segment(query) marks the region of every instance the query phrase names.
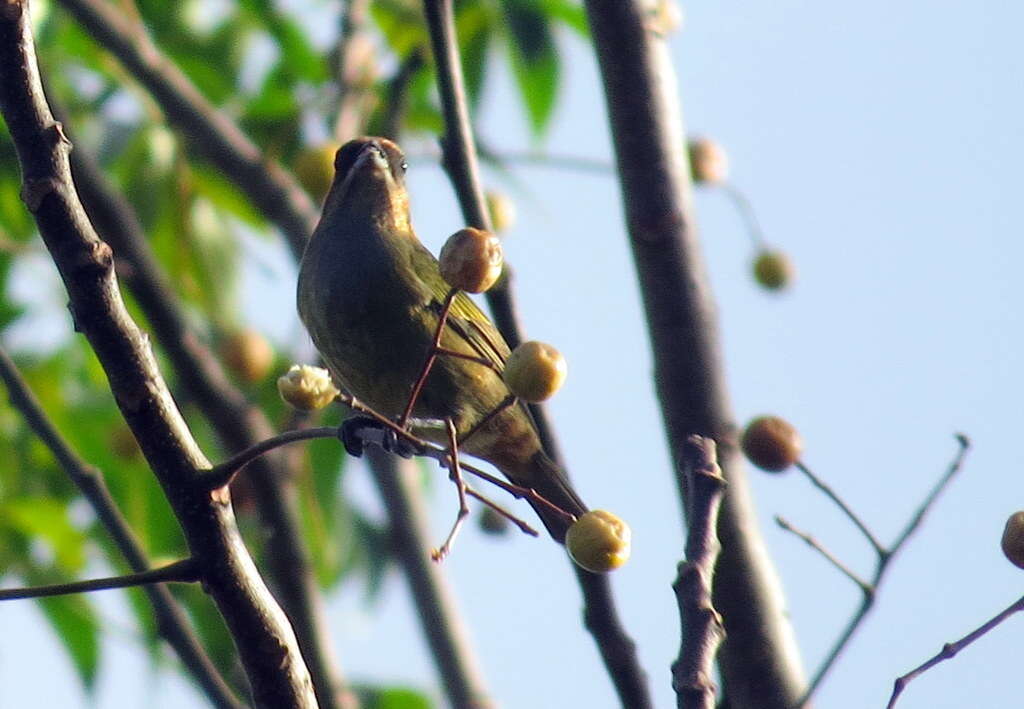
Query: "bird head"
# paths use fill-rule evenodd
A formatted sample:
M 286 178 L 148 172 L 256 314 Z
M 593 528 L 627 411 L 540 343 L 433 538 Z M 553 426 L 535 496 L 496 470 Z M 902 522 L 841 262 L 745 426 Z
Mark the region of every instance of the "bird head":
M 395 143 L 385 138 L 375 137 L 363 137 L 349 141 L 338 150 L 335 157 L 335 176 L 325 203 L 324 214 L 338 214 L 349 220 L 369 217 L 380 227 L 405 231 L 410 229 L 408 194 L 405 185 L 405 173 L 407 166 L 403 153 Z

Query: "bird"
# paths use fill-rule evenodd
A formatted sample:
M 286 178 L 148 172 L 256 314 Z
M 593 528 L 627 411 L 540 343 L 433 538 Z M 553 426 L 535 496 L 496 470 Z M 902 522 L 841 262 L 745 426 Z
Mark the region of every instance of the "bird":
M 438 261 L 418 238 L 412 225 L 405 176 L 408 167 L 401 149 L 393 141 L 379 137 L 360 137 L 346 143 L 335 153 L 335 174 L 320 218 L 301 259 L 297 287 L 297 310 L 316 348 L 341 388 L 380 414 L 396 421 L 403 413 L 433 343 L 443 305 L 451 289 L 440 274 Z M 526 497 L 554 540 L 563 544 L 569 525 L 588 510 L 558 465 L 545 453 L 535 423 L 525 405 L 520 400 L 478 425 L 511 395 L 500 373 L 511 350 L 497 328 L 466 293 L 460 291 L 454 297 L 440 342 L 442 348 L 474 357 L 482 362 L 444 354 L 438 355 L 412 411 L 415 435 L 445 445 L 449 439 L 445 428 L 435 424 L 451 419 L 460 440 L 472 431 L 459 450 L 493 464 L 512 484 L 532 489 L 567 515 Z

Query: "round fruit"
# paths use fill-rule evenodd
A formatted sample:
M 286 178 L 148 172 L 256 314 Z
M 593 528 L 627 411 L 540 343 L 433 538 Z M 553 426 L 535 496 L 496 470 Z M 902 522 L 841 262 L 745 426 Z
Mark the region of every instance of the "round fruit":
M 631 531 L 625 522 L 610 512 L 603 510 L 594 510 L 586 513 L 571 525 L 566 535 L 566 547 L 575 563 L 586 570 L 596 573 L 603 573 L 621 567 L 630 557 Z
M 506 362 L 503 377 L 511 392 L 520 399 L 532 403 L 537 403 L 548 399 L 562 387 L 567 374 L 567 364 L 560 352 L 550 345 L 537 341 L 529 341 L 521 344 L 513 351 Z
M 328 371 L 325 369 L 308 365 L 293 365 L 288 372 L 277 380 L 278 391 L 283 400 L 295 408 L 304 411 L 318 410 L 333 402 L 340 392 L 334 384 Z
M 786 254 L 780 251 L 764 249 L 758 253 L 753 264 L 753 274 L 757 283 L 768 290 L 781 290 L 789 286 L 795 275 L 795 270 L 790 260 Z
M 494 191 L 488 191 L 485 195 L 485 199 L 487 207 L 491 220 L 492 226 L 495 232 L 504 232 L 512 228 L 515 222 L 516 216 L 516 211 L 514 203 L 508 196 L 503 193 Z
M 1024 511 L 1017 511 L 1008 518 L 1004 530 L 1001 541 L 1001 547 L 1007 559 L 1019 568 L 1024 568 Z
M 742 436 L 741 447 L 744 453 L 753 464 L 768 472 L 781 472 L 796 462 L 802 453 L 803 444 L 798 432 L 793 426 L 783 419 L 775 416 L 762 416 L 754 419 L 748 424 Z
M 297 156 L 294 167 L 296 177 L 305 190 L 318 202 L 322 202 L 330 188 L 335 174 L 334 161 L 336 152 L 339 146 L 332 143 L 326 143 L 316 146 L 310 146 L 303 149 Z
M 482 293 L 493 285 L 501 274 L 503 262 L 503 252 L 498 238 L 493 233 L 469 227 L 458 231 L 448 238 L 440 253 L 439 262 L 441 275 L 452 287 L 472 293 Z
M 510 526 L 509 520 L 492 508 L 485 506 L 481 511 L 478 517 L 478 523 L 481 530 L 490 535 L 501 536 L 508 533 Z
M 693 180 L 698 183 L 711 184 L 718 184 L 726 181 L 728 173 L 728 159 L 724 149 L 717 143 L 707 138 L 696 138 L 688 142 L 688 150 Z
M 264 379 L 269 372 L 274 362 L 274 351 L 268 341 L 258 332 L 249 329 L 236 332 L 224 339 L 220 347 L 220 353 L 227 367 L 243 381 L 249 383 L 255 383 Z

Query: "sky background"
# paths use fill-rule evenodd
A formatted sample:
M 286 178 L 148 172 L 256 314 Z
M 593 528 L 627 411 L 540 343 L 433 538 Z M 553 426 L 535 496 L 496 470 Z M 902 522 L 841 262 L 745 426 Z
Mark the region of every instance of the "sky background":
M 1024 153 L 1019 36 L 1024 7 L 1002 2 L 864 2 L 853 5 L 785 0 L 774 3 L 688 3 L 684 29 L 670 38 L 688 131 L 717 139 L 730 153 L 733 180 L 753 202 L 769 241 L 789 254 L 800 272 L 794 288 L 780 297 L 764 293 L 749 277 L 752 249 L 736 211 L 721 192 L 700 188 L 696 197 L 699 228 L 719 310 L 731 399 L 739 422 L 766 411 L 788 417 L 804 434 L 807 464 L 836 488 L 882 540 L 892 540 L 956 451 L 953 433 L 963 431 L 975 442 L 964 470 L 890 569 L 875 610 L 818 694 L 818 707 L 884 707 L 894 679 L 994 615 L 1024 592 L 1024 573 L 1004 560 L 998 542 L 1007 515 L 1024 507 L 1024 454 L 1021 449 L 1023 250 L 1019 227 L 1019 169 Z M 624 623 L 636 640 L 659 707 L 673 706 L 668 668 L 678 649 L 678 618 L 671 586 L 684 535 L 651 381 L 651 357 L 615 184 L 611 177 L 524 166 L 511 183 L 488 173 L 488 184 L 514 196 L 520 220 L 506 239 L 506 257 L 517 269 L 522 314 L 530 337 L 555 343 L 569 360 L 569 380 L 550 406 L 575 483 L 591 506 L 613 509 L 633 526 L 634 558 L 613 578 Z M 613 707 L 616 700 L 589 637 L 581 627 L 579 591 L 558 546 L 516 535 L 496 540 L 469 528 L 446 564 L 492 694 L 502 707 Z M 105 594 L 100 607 L 111 621 L 96 700 L 85 698 L 61 647 L 30 602 L 0 605 L 0 706 L 182 707 L 202 703 L 175 675 L 150 669 L 118 594 Z M 854 528 L 798 475 L 750 474 L 763 530 L 783 583 L 808 672 L 816 666 L 861 599 L 857 588 L 770 520 L 779 513 L 813 534 L 862 575 L 871 576 L 874 555 Z M 400 682 L 441 695 L 402 580 L 392 573 L 376 606 L 367 606 L 361 584 L 347 584 L 330 602 L 331 629 L 344 672 L 354 680 Z M 1015 617 L 957 657 L 911 683 L 899 707 L 1018 707 L 1021 619 Z M 596 62 L 582 41 L 566 35 L 563 94 L 551 134 L 542 145 L 553 153 L 611 159 Z M 275 273 L 252 269 L 247 319 L 282 346 L 302 346 L 293 304 L 294 271 L 284 251 L 264 246 L 257 260 L 281 265 Z M 449 185 L 436 164 L 413 160 L 409 178 L 415 224 L 433 251 L 462 223 Z M 490 82 L 480 127 L 491 145 L 527 149 L 532 143 L 508 75 L 497 71 Z M 430 491 L 434 534 L 441 541 L 455 512 L 455 496 L 440 473 Z M 349 492 L 367 506 L 378 506 L 367 475 L 348 475 Z

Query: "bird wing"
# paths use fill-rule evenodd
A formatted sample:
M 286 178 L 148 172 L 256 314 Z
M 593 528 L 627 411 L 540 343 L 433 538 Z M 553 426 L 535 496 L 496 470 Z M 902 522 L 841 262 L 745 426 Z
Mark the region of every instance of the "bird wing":
M 448 315 L 447 322 L 450 330 L 459 337 L 479 356 L 486 360 L 499 371 L 503 370 L 505 362 L 510 353 L 510 349 L 502 336 L 489 319 L 466 293 L 460 291 L 454 299 Z M 412 255 L 415 271 L 422 274 L 433 272 L 434 277 L 423 280 L 430 285 L 430 302 L 429 307 L 439 315 L 448 291 L 448 285 L 440 274 L 437 260 L 426 248 L 419 244 L 420 248 L 415 249 Z

